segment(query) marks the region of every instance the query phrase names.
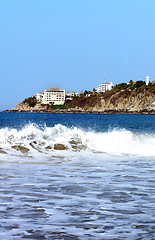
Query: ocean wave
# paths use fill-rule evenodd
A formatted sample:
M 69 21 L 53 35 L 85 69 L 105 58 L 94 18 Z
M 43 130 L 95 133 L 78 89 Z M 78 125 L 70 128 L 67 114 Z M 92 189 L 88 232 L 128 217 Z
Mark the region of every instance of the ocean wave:
M 58 124 L 53 127 L 48 127 L 40 128 L 34 124 L 29 124 L 20 130 L 14 129 L 4 128 L 0 129 L 0 154 L 32 155 L 36 153 L 50 154 L 52 152 L 70 152 L 84 152 L 88 151 L 97 154 L 123 155 L 125 154 L 130 155 L 151 156 L 155 156 L 155 134 L 134 133 L 130 131 L 123 129 L 111 129 L 106 132 L 102 132 L 86 131 L 82 129 L 75 127 L 68 127 Z

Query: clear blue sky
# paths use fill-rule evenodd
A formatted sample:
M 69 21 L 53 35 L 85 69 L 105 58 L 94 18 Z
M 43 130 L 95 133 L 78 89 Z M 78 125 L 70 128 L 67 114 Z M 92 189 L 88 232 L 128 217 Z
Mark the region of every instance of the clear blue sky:
M 76 91 L 87 90 L 91 90 L 106 80 L 114 83 L 127 82 L 131 79 L 134 80 L 145 80 L 145 76 L 148 74 L 153 81 L 155 78 L 155 0 L 4 0 L 0 0 L 0 80 L 1 84 L 0 105 L 0 110 L 11 108 L 17 103 L 32 95 L 49 87 L 58 87 Z

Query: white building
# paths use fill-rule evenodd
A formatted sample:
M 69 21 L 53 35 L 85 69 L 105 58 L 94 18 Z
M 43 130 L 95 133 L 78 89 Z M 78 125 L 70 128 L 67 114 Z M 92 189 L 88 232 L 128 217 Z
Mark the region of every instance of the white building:
M 80 94 L 75 91 L 70 91 L 72 92 L 67 92 L 66 95 L 66 100 L 71 100 L 75 97 L 80 96 Z
M 65 90 L 58 88 L 49 88 L 45 90 L 44 89 L 44 94 L 42 102 L 44 104 L 62 105 L 65 103 Z
M 101 84 L 100 84 L 98 88 L 97 89 L 98 94 L 99 93 L 104 92 L 108 90 L 111 90 L 113 86 L 112 82 L 106 82 Z
M 42 102 L 44 94 L 43 90 L 42 92 L 37 93 L 35 96 L 38 101 Z

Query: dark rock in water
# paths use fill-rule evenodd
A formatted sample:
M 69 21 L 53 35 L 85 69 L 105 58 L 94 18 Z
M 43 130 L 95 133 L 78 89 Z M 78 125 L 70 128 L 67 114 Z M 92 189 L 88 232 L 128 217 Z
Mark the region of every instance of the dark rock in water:
M 43 152 L 40 150 L 39 149 L 36 141 L 32 141 L 30 144 L 30 146 L 39 152 Z
M 12 146 L 12 148 L 18 151 L 22 151 L 20 152 L 25 153 L 29 152 L 29 149 L 25 147 L 18 145 L 14 145 L 16 146 Z
M 53 156 L 55 155 L 51 156 L 52 158 L 57 159 L 64 159 L 66 157 L 60 156 Z
M 1 147 L 0 149 L 0 153 L 3 154 L 7 154 L 7 152 L 5 152 Z
M 54 149 L 57 150 L 65 150 L 69 148 L 63 144 L 54 144 Z
M 51 146 L 47 146 L 45 149 L 49 150 L 53 148 Z
M 80 140 L 76 140 L 78 141 L 72 139 L 70 142 L 69 140 L 69 142 L 74 150 L 82 150 L 86 149 L 86 146 L 83 144 L 82 143 Z
M 38 143 L 35 141 L 33 141 L 29 144 L 32 146 L 36 145 Z
M 72 140 L 69 141 L 70 144 L 73 145 L 71 144 L 76 145 L 83 143 L 82 142 L 78 140 L 77 141 L 72 139 Z
M 86 148 L 86 146 L 82 144 L 78 145 L 72 145 L 72 148 L 75 150 L 85 150 Z

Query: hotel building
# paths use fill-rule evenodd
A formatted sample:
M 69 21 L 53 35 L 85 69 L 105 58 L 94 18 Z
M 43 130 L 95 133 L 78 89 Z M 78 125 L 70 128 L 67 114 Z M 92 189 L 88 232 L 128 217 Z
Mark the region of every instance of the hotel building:
M 65 103 L 65 90 L 58 88 L 49 88 L 45 90 L 44 91 L 42 102 L 44 104 L 62 105 Z

